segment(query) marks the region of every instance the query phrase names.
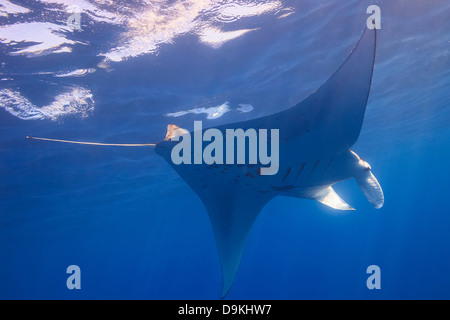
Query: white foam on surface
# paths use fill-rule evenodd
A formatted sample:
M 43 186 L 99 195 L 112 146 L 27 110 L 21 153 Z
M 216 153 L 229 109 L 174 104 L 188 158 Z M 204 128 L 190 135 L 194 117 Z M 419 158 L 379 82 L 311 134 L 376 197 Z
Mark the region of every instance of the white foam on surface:
M 219 29 L 210 27 L 212 28 L 205 28 L 199 36 L 201 41 L 209 45 L 214 48 L 219 48 L 224 43 L 234 39 L 243 35 L 251 31 L 257 30 L 257 28 L 251 29 L 246 29 L 238 30 L 234 31 L 224 32 Z
M 54 74 L 54 77 L 82 77 L 88 74 L 90 74 L 96 72 L 96 69 L 94 68 L 87 68 L 85 69 L 77 69 L 72 71 Z
M 14 4 L 9 1 L 5 0 L 0 0 L 0 16 L 2 16 L 7 17 L 7 16 L 12 14 L 12 15 L 31 12 L 30 11 L 30 10 L 21 6 Z
M 70 116 L 76 116 L 87 117 L 94 109 L 94 102 L 92 93 L 88 90 L 80 87 L 76 87 L 69 91 L 57 95 L 52 103 L 46 106 L 38 107 L 31 102 L 18 91 L 14 91 L 9 89 L 0 89 L 0 107 L 4 109 L 11 114 L 22 120 L 57 120 L 63 117 Z
M 73 45 L 78 42 L 67 39 L 63 33 L 70 30 L 66 27 L 47 22 L 30 22 L 28 23 L 19 23 L 10 25 L 6 25 L 0 28 L 0 43 L 1 43 L 15 47 L 17 44 L 21 44 L 20 48 L 13 50 L 11 54 L 14 55 L 25 55 L 29 57 L 37 56 L 52 53 L 65 52 L 69 52 L 72 50 L 67 50 L 68 46 Z M 30 43 L 27 47 L 22 45 L 26 43 Z
M 220 105 L 213 107 L 200 107 L 171 113 L 167 113 L 166 116 L 171 117 L 178 117 L 190 114 L 206 114 L 208 119 L 216 119 L 222 117 L 226 113 L 235 110 L 244 113 L 250 112 L 255 108 L 250 104 L 238 104 L 238 108 L 231 108 L 230 103 L 227 101 Z
M 237 38 L 251 31 L 257 30 L 257 28 L 247 29 L 238 29 L 230 31 L 223 31 L 221 25 L 228 24 L 246 18 L 277 12 L 283 8 L 281 1 L 236 1 L 228 2 L 208 0 L 179 0 L 169 3 L 162 1 L 152 2 L 142 13 L 135 15 L 128 20 L 127 25 L 128 31 L 122 35 L 122 44 L 102 54 L 107 60 L 117 62 L 127 58 L 149 53 L 157 53 L 160 45 L 174 42 L 177 37 L 187 34 L 193 34 L 198 36 L 200 41 L 214 48 L 218 48 L 226 42 Z
M 239 104 L 239 107 L 235 109 L 240 112 L 244 113 L 252 111 L 255 108 L 250 104 Z
M 127 5 L 117 4 L 112 1 L 102 0 L 39 0 L 43 7 L 50 12 L 56 12 L 59 20 L 37 21 L 26 19 L 18 23 L 5 25 L 0 27 L 0 42 L 12 46 L 21 43 L 31 42 L 29 46 L 13 50 L 11 54 L 33 57 L 46 54 L 65 53 L 70 53 L 74 45 L 82 42 L 73 40 L 72 35 L 73 29 L 65 23 L 72 13 L 80 13 L 81 31 L 89 24 L 102 23 L 121 26 L 124 31 L 117 35 L 117 41 L 112 47 L 105 42 L 105 49 L 93 54 L 105 57 L 105 61 L 117 62 L 144 54 L 154 54 L 158 52 L 160 45 L 173 43 L 178 37 L 188 34 L 196 35 L 201 42 L 214 48 L 218 48 L 227 42 L 242 36 L 251 31 L 259 30 L 256 28 L 232 28 L 233 23 L 247 18 L 270 14 L 285 16 L 287 12 L 292 12 L 293 8 L 285 7 L 279 0 L 246 0 L 234 1 L 206 0 L 177 0 L 171 1 L 155 0 L 141 1 Z M 6 16 L 10 14 L 31 12 L 30 10 L 11 3 L 5 0 L 0 0 L 0 14 Z
M 39 70 L 32 74 L 51 75 L 56 78 L 82 77 L 93 73 L 98 70 L 113 71 L 109 64 L 146 54 L 158 54 L 161 45 L 170 45 L 183 35 L 195 35 L 200 43 L 216 49 L 231 41 L 260 30 L 254 22 L 246 28 L 245 22 L 247 18 L 271 14 L 279 18 L 295 9 L 284 6 L 280 0 L 142 0 L 125 4 L 107 0 L 35 0 L 40 4 L 39 10 L 47 13 L 36 19 L 32 7 L 26 8 L 6 0 L 0 0 L 0 16 L 14 15 L 14 19 L 0 27 L 0 43 L 6 46 L 8 54 L 33 58 L 45 55 L 64 54 L 70 59 L 77 45 L 86 45 L 89 51 L 89 41 L 83 41 L 83 32 L 97 24 L 117 26 L 114 36 L 114 43 L 106 39 L 104 44 L 93 46 L 91 55 L 103 57 L 96 67 L 88 66 L 72 70 L 65 67 L 55 71 Z M 70 91 L 64 91 L 56 96 L 51 104 L 40 107 L 33 104 L 16 89 L 0 89 L 0 107 L 23 120 L 44 119 L 56 120 L 63 116 L 74 115 L 87 116 L 93 109 L 94 103 L 91 93 L 88 89 L 77 87 Z M 231 110 L 249 112 L 253 108 L 243 104 L 233 110 L 226 101 L 220 106 L 195 108 L 166 115 L 176 117 L 188 114 L 206 114 L 208 119 L 218 119 Z M 74 30 L 73 26 L 67 23 L 72 14 L 80 14 L 80 29 Z M 13 80 L 6 74 L 2 75 L 1 82 Z
M 201 114 L 203 113 L 207 115 L 207 119 L 215 119 L 219 118 L 231 110 L 230 105 L 229 107 L 229 102 L 226 102 L 221 105 L 213 107 L 206 108 L 204 107 L 196 108 L 184 111 L 180 111 L 172 113 L 167 113 L 166 116 L 171 117 L 178 117 L 183 116 L 189 114 Z

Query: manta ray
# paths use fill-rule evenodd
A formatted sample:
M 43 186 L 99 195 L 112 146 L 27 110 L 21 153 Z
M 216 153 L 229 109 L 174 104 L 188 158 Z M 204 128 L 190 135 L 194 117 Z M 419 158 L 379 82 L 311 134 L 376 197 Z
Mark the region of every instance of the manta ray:
M 362 125 L 370 90 L 376 51 L 376 29 L 366 28 L 353 51 L 335 73 L 311 95 L 301 102 L 281 112 L 258 118 L 215 127 L 225 134 L 226 129 L 269 129 L 275 126 L 279 129 L 279 171 L 273 175 L 261 175 L 261 164 L 174 164 L 171 158 L 171 151 L 180 141 L 180 137 L 193 134 L 170 123 L 165 139 L 159 143 L 139 144 L 110 144 L 61 140 L 31 137 L 26 138 L 83 144 L 122 146 L 153 146 L 157 154 L 164 158 L 200 198 L 208 214 L 214 233 L 223 277 L 221 295 L 222 299 L 226 296 L 232 286 L 250 230 L 259 213 L 270 200 L 278 196 L 312 199 L 337 210 L 355 210 L 333 190 L 333 184 L 349 179 L 354 178 L 362 192 L 370 203 L 377 209 L 383 206 L 384 200 L 383 192 L 377 180 L 372 173 L 370 165 L 350 149 L 358 139 Z

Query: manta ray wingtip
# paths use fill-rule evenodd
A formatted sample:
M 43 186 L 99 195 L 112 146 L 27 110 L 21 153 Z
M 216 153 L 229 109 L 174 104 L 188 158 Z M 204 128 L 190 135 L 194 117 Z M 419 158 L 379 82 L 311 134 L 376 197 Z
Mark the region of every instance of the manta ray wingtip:
M 228 292 L 224 293 L 222 292 L 220 296 L 220 300 L 225 300 L 226 296 L 227 296 Z
M 224 300 L 226 298 L 230 291 L 233 283 L 234 281 L 234 275 L 233 278 L 230 283 L 229 281 L 227 282 L 225 278 L 226 277 L 222 277 L 222 284 L 220 296 L 220 300 Z

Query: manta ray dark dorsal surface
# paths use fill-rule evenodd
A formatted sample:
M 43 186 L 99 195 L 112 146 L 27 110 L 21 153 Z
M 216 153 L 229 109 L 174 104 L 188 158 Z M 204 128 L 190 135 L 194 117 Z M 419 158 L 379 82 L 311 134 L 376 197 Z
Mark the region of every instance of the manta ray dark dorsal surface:
M 290 108 L 272 115 L 217 127 L 224 135 L 226 129 L 264 129 L 279 128 L 280 140 L 280 171 L 274 176 L 263 176 L 257 173 L 260 167 L 251 165 L 205 164 L 174 164 L 171 159 L 171 150 L 178 142 L 170 140 L 159 142 L 154 150 L 168 162 L 201 199 L 208 213 L 214 233 L 223 275 L 222 298 L 229 292 L 237 272 L 247 237 L 258 214 L 268 201 L 279 195 L 295 195 L 288 192 L 298 191 L 299 197 L 314 199 L 332 207 L 343 210 L 350 210 L 337 200 L 330 186 L 334 183 L 357 175 L 352 173 L 340 176 L 335 174 L 320 185 L 314 173 L 322 169 L 322 174 L 335 165 L 337 169 L 344 168 L 350 164 L 355 166 L 354 170 L 359 170 L 355 163 L 360 162 L 361 172 L 370 172 L 370 168 L 363 167 L 366 163 L 350 153 L 349 149 L 356 141 L 360 133 L 370 89 L 374 65 L 376 44 L 376 29 L 371 30 L 366 28 L 353 51 L 341 66 L 317 91 L 300 103 Z M 381 191 L 375 179 L 372 186 L 367 187 Z M 193 133 L 183 133 L 192 139 Z M 318 159 L 327 159 L 326 163 Z M 362 177 L 359 181 L 364 184 Z

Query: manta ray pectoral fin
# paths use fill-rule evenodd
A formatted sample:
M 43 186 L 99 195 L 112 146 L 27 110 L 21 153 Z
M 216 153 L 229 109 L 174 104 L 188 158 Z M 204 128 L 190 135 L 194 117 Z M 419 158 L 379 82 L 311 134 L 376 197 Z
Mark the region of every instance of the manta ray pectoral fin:
M 239 190 L 235 194 L 232 190 L 210 191 L 215 189 L 213 185 L 198 193 L 208 213 L 215 237 L 222 273 L 222 285 L 221 298 L 223 299 L 228 293 L 233 283 L 240 264 L 241 257 L 245 246 L 246 240 L 250 231 L 254 221 L 261 210 L 270 199 L 270 197 L 254 193 L 248 190 Z
M 180 136 L 188 133 L 188 131 L 177 126 L 173 124 L 169 124 L 167 128 L 167 132 L 164 141 L 166 141 L 173 138 L 177 136 Z
M 331 186 L 324 188 L 318 192 L 316 194 L 314 198 L 316 200 L 332 208 L 340 210 L 356 210 L 353 208 L 342 199 L 334 190 Z
M 368 170 L 355 177 L 355 179 L 359 187 L 370 203 L 377 209 L 382 207 L 384 203 L 384 197 L 382 189 L 380 185 L 375 177 L 370 170 Z
M 274 195 L 264 194 L 252 189 L 244 186 L 227 182 L 223 170 L 220 166 L 215 167 L 207 165 L 174 165 L 171 161 L 170 164 L 199 197 L 203 204 L 208 214 L 211 224 L 216 242 L 223 280 L 221 294 L 222 299 L 227 295 L 230 290 L 239 267 L 241 258 L 246 242 L 254 221 L 264 206 Z
M 376 47 L 376 31 L 366 28 L 357 45 L 350 55 L 337 71 L 314 93 L 298 104 L 274 116 L 266 117 L 267 126 L 273 123 L 285 123 L 291 119 L 292 124 L 283 128 L 282 138 L 294 140 L 298 138 L 298 143 L 307 144 L 310 149 L 314 148 L 318 152 L 328 153 L 339 152 L 343 149 L 351 147 L 356 141 L 360 133 L 363 121 L 371 85 Z M 298 123 L 302 123 L 300 129 Z

